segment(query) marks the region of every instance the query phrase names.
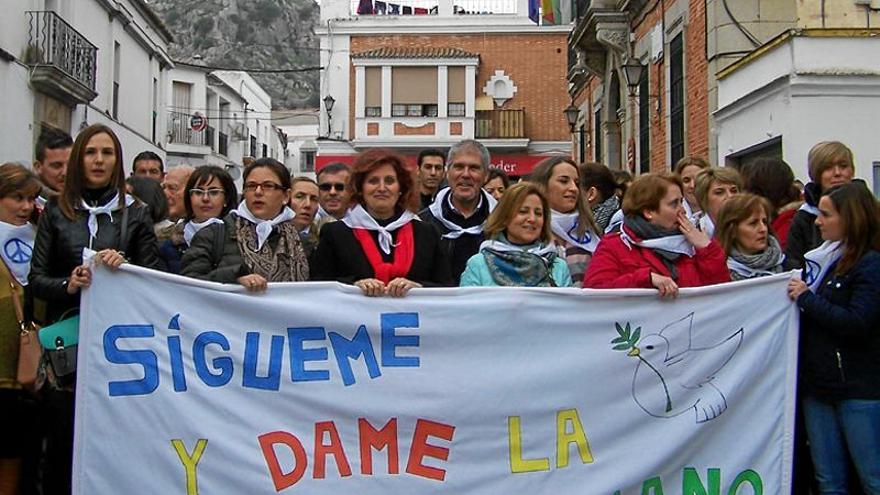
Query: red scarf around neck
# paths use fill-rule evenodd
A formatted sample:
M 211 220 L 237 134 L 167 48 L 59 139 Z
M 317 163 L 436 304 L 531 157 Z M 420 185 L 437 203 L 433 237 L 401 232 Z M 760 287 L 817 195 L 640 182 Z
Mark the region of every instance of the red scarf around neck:
M 414 257 L 414 240 L 412 223 L 410 222 L 399 229 L 397 240 L 392 254 L 394 262 L 388 263 L 384 261 L 376 243 L 368 230 L 357 228 L 352 229 L 354 235 L 360 244 L 375 273 L 375 278 L 387 284 L 395 278 L 404 277 L 409 273 Z

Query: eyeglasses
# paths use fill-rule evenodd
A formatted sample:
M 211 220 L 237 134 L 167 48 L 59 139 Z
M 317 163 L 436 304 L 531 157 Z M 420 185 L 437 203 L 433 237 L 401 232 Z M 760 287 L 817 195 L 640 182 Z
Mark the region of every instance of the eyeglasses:
M 319 185 L 319 189 L 323 191 L 327 192 L 333 189 L 340 192 L 344 191 L 346 187 L 344 183 L 323 183 Z
M 220 197 L 226 193 L 222 188 L 210 188 L 208 189 L 194 188 L 189 191 L 190 195 L 196 198 L 200 199 L 207 195 L 207 197 L 211 199 L 215 199 Z
M 260 183 L 252 182 L 246 182 L 243 187 L 243 190 L 247 192 L 253 192 L 260 188 L 265 192 L 271 192 L 277 190 L 284 190 L 285 188 L 280 184 L 269 181 Z

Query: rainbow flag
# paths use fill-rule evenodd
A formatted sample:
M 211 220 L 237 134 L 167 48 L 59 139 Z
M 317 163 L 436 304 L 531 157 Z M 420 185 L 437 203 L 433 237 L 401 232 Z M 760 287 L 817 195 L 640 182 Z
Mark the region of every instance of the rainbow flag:
M 555 24 L 555 13 L 558 9 L 558 0 L 541 0 L 541 4 L 543 12 L 543 17 L 544 23 L 549 24 Z M 555 3 L 556 7 L 553 7 Z

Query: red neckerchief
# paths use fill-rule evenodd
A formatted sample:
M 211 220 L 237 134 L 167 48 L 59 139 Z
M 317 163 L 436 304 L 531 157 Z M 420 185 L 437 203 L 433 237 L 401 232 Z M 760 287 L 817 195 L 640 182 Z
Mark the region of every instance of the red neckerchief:
M 393 258 L 393 263 L 384 262 L 377 245 L 367 229 L 356 228 L 351 230 L 360 244 L 375 273 L 375 278 L 387 284 L 394 278 L 404 277 L 409 273 L 414 257 L 414 240 L 412 222 L 405 225 L 398 230 L 397 243 L 392 254 Z

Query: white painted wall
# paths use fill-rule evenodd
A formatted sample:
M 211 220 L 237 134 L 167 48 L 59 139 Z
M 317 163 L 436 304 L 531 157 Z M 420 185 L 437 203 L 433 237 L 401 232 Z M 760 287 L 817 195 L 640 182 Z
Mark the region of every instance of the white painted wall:
M 72 112 L 71 129 L 67 129 L 74 137 L 81 126 L 100 122 L 111 127 L 118 135 L 122 144 L 126 170 L 130 169 L 130 159 L 141 151 L 150 150 L 164 157 L 166 152 L 152 140 L 152 79 L 157 77 L 161 89 L 164 79 L 164 71 L 160 65 L 160 60 L 168 60 L 167 45 L 147 20 L 139 13 L 130 0 L 120 0 L 114 4 L 119 13 L 130 21 L 127 31 L 119 18 L 110 16 L 104 4 L 94 0 L 61 1 L 57 0 L 3 0 L 3 13 L 0 17 L 0 47 L 21 60 L 28 44 L 30 19 L 26 11 L 53 10 L 75 29 L 98 48 L 96 90 L 98 96 L 87 105 L 78 105 Z M 0 114 L 0 160 L 10 160 L 30 163 L 33 158 L 33 146 L 40 128 L 34 122 L 34 91 L 28 85 L 30 75 L 27 68 L 19 63 L 0 61 L 0 93 L 3 99 L 3 110 Z M 114 42 L 118 42 L 121 48 L 119 112 L 116 119 L 111 117 L 113 74 Z M 156 140 L 160 145 L 165 132 L 164 121 L 160 118 L 157 123 Z M 160 110 L 164 107 L 164 93 L 160 91 L 157 106 Z
M 715 113 L 718 137 L 718 162 L 723 163 L 726 156 L 781 136 L 784 159 L 790 164 L 797 178 L 808 182 L 807 156 L 810 148 L 820 141 L 837 140 L 847 144 L 855 155 L 857 177 L 865 180 L 874 191 L 880 190 L 880 184 L 874 184 L 872 163 L 880 161 L 880 138 L 878 120 L 880 113 L 880 67 L 875 62 L 880 59 L 880 40 L 869 38 L 805 38 L 795 37 L 755 62 L 746 65 L 719 81 L 719 110 Z

